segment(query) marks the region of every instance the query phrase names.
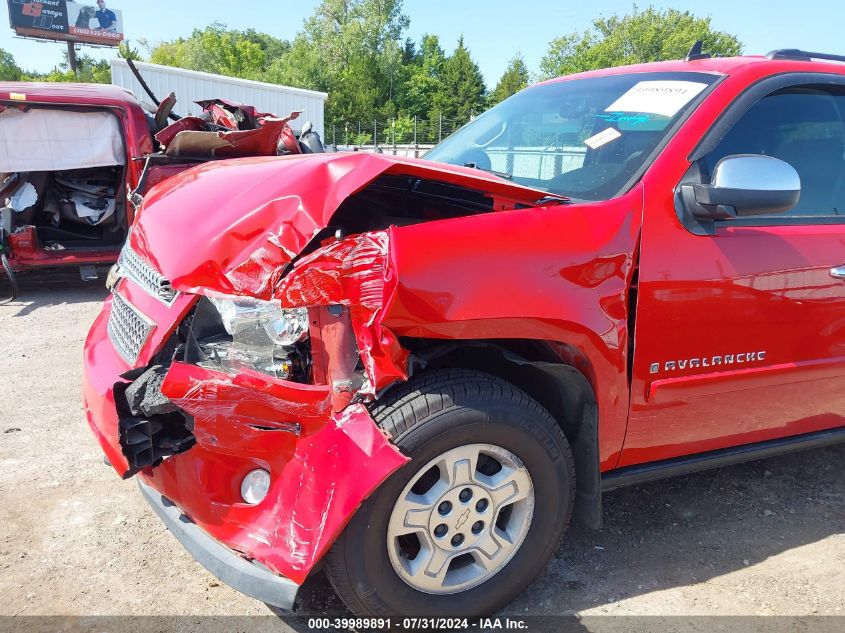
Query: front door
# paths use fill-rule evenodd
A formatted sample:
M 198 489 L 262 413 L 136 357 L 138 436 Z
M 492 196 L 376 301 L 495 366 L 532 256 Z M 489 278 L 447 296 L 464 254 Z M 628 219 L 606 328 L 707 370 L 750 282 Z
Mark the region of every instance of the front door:
M 834 269 L 845 264 L 845 85 L 831 84 L 830 74 L 813 84 L 805 75 L 799 83 L 779 87 L 748 105 L 716 147 L 696 162 L 691 173 L 707 183 L 719 158 L 737 154 L 765 154 L 789 162 L 798 172 L 802 185 L 800 202 L 792 211 L 774 215 L 718 221 L 711 235 L 680 226 L 671 193 L 647 190 L 640 260 L 633 389 L 629 425 L 619 467 L 820 430 L 845 425 L 845 280 Z

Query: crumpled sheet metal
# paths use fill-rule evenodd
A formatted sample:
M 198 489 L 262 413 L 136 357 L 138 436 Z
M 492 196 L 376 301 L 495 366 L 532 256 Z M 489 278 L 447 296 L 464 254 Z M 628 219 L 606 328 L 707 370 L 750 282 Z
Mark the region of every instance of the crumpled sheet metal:
M 234 376 L 193 365 L 177 362 L 172 364 L 162 385 L 162 393 L 180 408 L 202 422 L 195 424 L 194 433 L 198 443 L 238 454 L 253 452 L 266 452 L 263 430 L 278 430 L 307 436 L 316 427 L 322 427 L 331 411 L 331 393 L 328 387 L 276 381 L 263 374 L 246 369 Z
M 169 371 L 161 390 L 193 417 L 197 444 L 190 451 L 169 458 L 143 475 L 188 514 L 197 524 L 223 543 L 298 583 L 302 583 L 313 566 L 329 548 L 362 502 L 391 474 L 409 460 L 383 434 L 362 404 L 353 404 L 340 412 L 331 413 L 330 389 L 276 380 L 257 373 L 244 373 L 234 376 L 176 362 Z M 238 482 L 252 468 L 267 468 L 273 477 L 266 503 L 249 506 L 239 498 Z M 292 421 L 301 425 L 298 433 L 291 425 Z
M 287 124 L 287 119 L 267 118 L 260 127 L 250 130 L 200 131 L 188 129 L 180 131 L 166 144 L 165 154 L 170 157 L 206 157 L 229 158 L 252 156 L 272 156 L 276 154 L 279 140 L 283 130 Z
M 186 131 L 201 131 L 205 130 L 207 122 L 205 119 L 195 116 L 186 116 L 166 126 L 155 134 L 155 139 L 164 147 L 168 147 L 175 137 L 180 133 Z
M 205 116 L 185 116 L 155 133 L 155 138 L 165 150 L 165 154 L 170 157 L 208 157 L 229 158 L 253 156 L 272 156 L 277 154 L 280 142 L 288 153 L 300 154 L 298 143 L 288 123 L 299 117 L 301 111 L 293 111 L 287 117 L 281 118 L 269 113 L 258 112 L 254 106 L 243 105 L 220 99 L 196 101 L 205 112 Z
M 282 278 L 291 262 L 327 226 L 342 202 L 384 173 L 403 174 L 457 184 L 489 193 L 494 199 L 533 204 L 538 194 L 536 190 L 525 188 L 478 170 L 376 154 L 350 153 L 268 158 L 237 159 L 223 163 L 208 163 L 175 176 L 148 193 L 130 237 L 133 249 L 146 258 L 180 291 L 191 294 L 240 295 L 269 301 L 275 295 L 289 305 L 316 306 L 334 303 L 348 305 L 369 380 L 366 394 L 406 377 L 406 356 L 391 331 L 379 325 L 381 310 L 390 303 L 397 283 L 389 253 L 390 231 L 342 240 L 302 259 L 282 285 Z
M 384 173 L 404 174 L 446 182 L 488 192 L 492 196 L 530 204 L 537 199 L 537 192 L 477 170 L 412 159 L 364 153 L 337 153 L 294 156 L 249 158 L 207 163 L 174 176 L 149 191 L 131 234 L 132 249 L 147 258 L 179 291 L 196 293 L 203 289 L 226 295 L 240 294 L 268 300 L 286 265 L 301 252 L 320 230 L 326 228 L 342 202 Z
M 275 294 L 284 306 L 299 307 L 338 305 L 348 305 L 352 325 L 368 380 L 361 391 L 370 395 L 397 380 L 407 380 L 407 354 L 392 332 L 381 325 L 380 318 L 396 291 L 397 279 L 392 266 L 389 249 L 391 229 L 387 231 L 365 233 L 332 243 L 299 260 L 293 269 L 281 282 Z
M 253 129 L 261 125 L 266 118 L 277 118 L 275 114 L 259 112 L 255 106 L 236 103 L 225 99 L 215 98 L 195 101 L 210 117 L 213 123 L 232 129 Z M 297 119 L 303 111 L 292 111 L 284 120 L 288 122 Z

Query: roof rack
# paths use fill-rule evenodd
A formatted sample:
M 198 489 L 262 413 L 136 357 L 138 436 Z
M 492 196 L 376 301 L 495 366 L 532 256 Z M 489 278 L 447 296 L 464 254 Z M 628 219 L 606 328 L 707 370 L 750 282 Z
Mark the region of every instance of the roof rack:
M 796 49 L 779 49 L 768 52 L 766 56 L 768 59 L 777 60 L 811 61 L 815 59 L 830 61 L 845 62 L 845 56 L 824 53 L 812 52 Z

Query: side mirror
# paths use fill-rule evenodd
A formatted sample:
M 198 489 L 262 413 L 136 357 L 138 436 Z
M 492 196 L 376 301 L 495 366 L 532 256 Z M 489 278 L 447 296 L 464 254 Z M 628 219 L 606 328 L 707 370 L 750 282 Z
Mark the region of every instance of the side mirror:
M 757 154 L 751 155 L 731 155 L 720 160 L 714 169 L 711 185 L 691 184 L 682 186 L 682 196 L 689 211 L 699 219 L 728 219 L 745 216 L 764 215 L 784 212 L 794 207 L 799 200 L 801 187 L 799 174 L 791 165 L 777 158 Z

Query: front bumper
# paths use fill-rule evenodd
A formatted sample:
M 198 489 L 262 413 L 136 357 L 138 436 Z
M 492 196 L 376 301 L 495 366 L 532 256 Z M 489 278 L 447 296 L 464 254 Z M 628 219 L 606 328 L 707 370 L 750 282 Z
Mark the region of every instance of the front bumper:
M 265 567 L 253 561 L 248 561 L 212 538 L 187 517 L 176 505 L 153 488 L 139 479 L 138 484 L 143 496 L 174 536 L 199 563 L 220 580 L 240 592 L 265 603 L 286 610 L 292 610 L 299 587 L 296 583 L 273 573 Z
M 292 587 L 300 585 L 337 537 L 365 498 L 407 460 L 377 427 L 364 406 L 357 404 L 338 409 L 331 386 L 291 383 L 254 372 L 233 375 L 175 361 L 168 368 L 160 391 L 192 419 L 196 445 L 139 472 L 145 488 L 159 495 L 159 505 L 168 511 L 159 513 L 174 533 L 186 524 L 184 518 L 174 525 L 172 514 L 191 518 L 187 537 L 177 536 L 198 560 L 221 579 L 248 594 L 281 607 L 296 594 Z M 115 289 L 156 324 L 134 367 L 129 367 L 110 342 L 107 325 L 112 301 L 107 302 L 91 330 L 85 345 L 84 398 L 87 421 L 113 467 L 125 478 L 134 474 L 121 441 L 119 396 L 129 383 L 148 366 L 190 308 L 190 298 L 184 294 L 169 308 L 124 280 Z M 256 505 L 245 504 L 240 495 L 240 482 L 248 472 L 259 467 L 271 473 L 271 488 L 266 498 Z M 198 541 L 217 545 L 209 556 L 209 547 L 187 546 Z M 280 583 L 288 588 L 289 598 L 280 597 Z M 280 579 L 259 590 L 268 576 Z

